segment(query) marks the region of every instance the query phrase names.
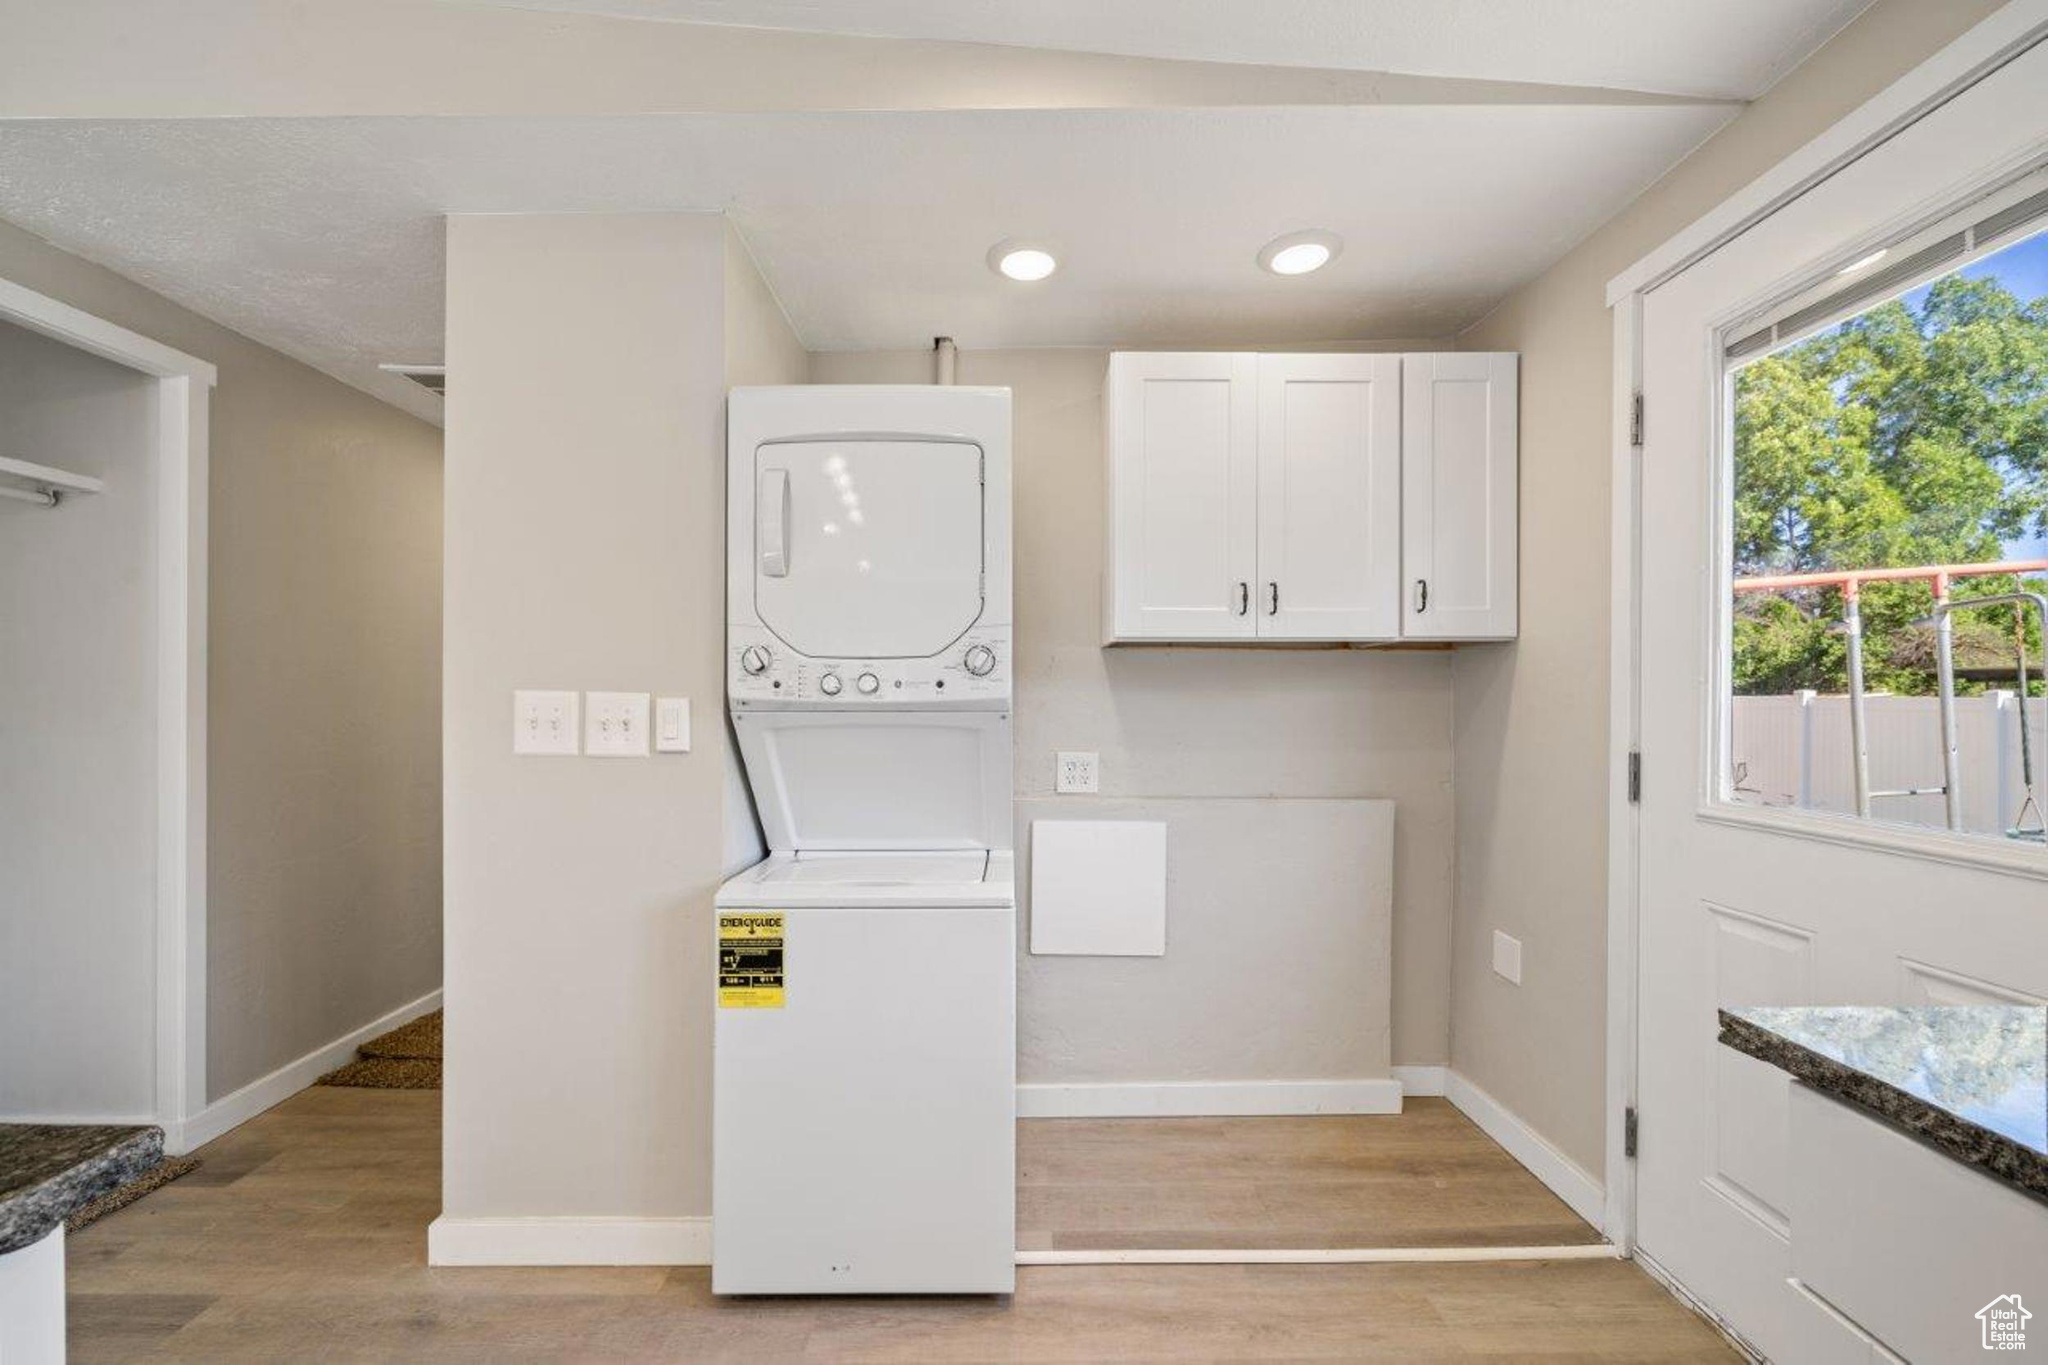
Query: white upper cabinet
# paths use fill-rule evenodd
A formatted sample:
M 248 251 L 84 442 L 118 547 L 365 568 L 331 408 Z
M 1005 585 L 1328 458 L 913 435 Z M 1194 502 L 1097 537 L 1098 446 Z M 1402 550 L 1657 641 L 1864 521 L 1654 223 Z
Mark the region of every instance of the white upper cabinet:
M 1517 419 L 1518 357 L 1513 353 L 1473 353 L 1405 355 L 1402 454 L 1403 542 L 1403 638 L 1433 640 L 1513 639 L 1517 630 Z
M 1105 392 L 1109 498 L 1104 588 L 1106 641 L 1378 641 L 1512 638 L 1516 624 L 1516 356 L 1510 355 L 1119 353 L 1112 356 Z
M 1110 639 L 1198 641 L 1250 639 L 1258 630 L 1252 600 L 1256 575 L 1257 356 L 1231 353 L 1118 353 L 1111 358 L 1106 394 L 1109 449 L 1105 613 Z
M 1394 355 L 1266 355 L 1258 356 L 1258 573 L 1254 603 L 1258 636 L 1280 640 L 1392 640 L 1399 632 L 1401 357 Z

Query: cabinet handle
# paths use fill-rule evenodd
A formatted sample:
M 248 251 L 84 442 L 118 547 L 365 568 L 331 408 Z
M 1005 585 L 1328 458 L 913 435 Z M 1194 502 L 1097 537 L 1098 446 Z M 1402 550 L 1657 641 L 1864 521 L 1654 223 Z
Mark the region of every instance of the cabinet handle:
M 1429 591 L 1427 579 L 1416 579 L 1415 584 L 1415 609 L 1418 614 L 1427 611 Z
M 1237 584 L 1239 600 L 1236 615 L 1241 616 L 1247 615 L 1249 602 L 1249 590 L 1248 581 L 1241 581 Z
M 1269 615 L 1277 615 L 1279 608 L 1279 595 L 1277 581 L 1271 581 L 1269 585 Z

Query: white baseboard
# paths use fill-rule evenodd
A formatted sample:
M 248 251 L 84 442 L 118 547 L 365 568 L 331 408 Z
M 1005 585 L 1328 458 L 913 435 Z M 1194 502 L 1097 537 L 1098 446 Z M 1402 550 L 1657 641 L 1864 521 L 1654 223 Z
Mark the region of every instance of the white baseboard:
M 165 1124 L 165 1145 L 167 1154 L 184 1154 L 218 1137 L 313 1084 L 319 1076 L 352 1060 L 359 1044 L 441 1007 L 443 993 L 438 989 L 312 1051 L 207 1106 L 181 1124 Z
M 1394 1078 L 1401 1083 L 1404 1096 L 1415 1097 L 1442 1097 L 1445 1093 L 1447 1067 L 1440 1065 L 1417 1065 L 1409 1066 L 1397 1065 L 1391 1068 Z
M 1246 1116 L 1341 1114 L 1398 1114 L 1401 1110 L 1402 1084 L 1394 1078 L 1335 1081 L 1317 1080 L 1291 1081 L 1023 1084 L 1016 1087 L 1019 1118 Z
M 1592 1244 L 1478 1247 L 1251 1249 L 1198 1249 L 1018 1250 L 1015 1263 L 1022 1266 L 1169 1265 L 1273 1265 L 1448 1263 L 1476 1263 L 1561 1260 L 1622 1259 L 1619 1249 L 1605 1242 Z
M 1570 1159 L 1516 1115 L 1455 1070 L 1445 1070 L 1443 1092 L 1446 1098 L 1594 1228 L 1601 1228 L 1605 1212 L 1605 1194 L 1601 1182 Z
M 428 1231 L 428 1264 L 438 1266 L 694 1266 L 711 1264 L 711 1220 L 707 1217 L 496 1217 L 452 1218 L 444 1215 L 431 1222 Z

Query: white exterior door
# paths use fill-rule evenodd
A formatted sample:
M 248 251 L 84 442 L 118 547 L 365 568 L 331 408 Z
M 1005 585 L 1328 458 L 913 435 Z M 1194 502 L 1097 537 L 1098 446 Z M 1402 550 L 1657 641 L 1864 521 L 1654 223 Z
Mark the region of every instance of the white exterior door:
M 1402 634 L 1408 638 L 1443 640 L 1512 638 L 1517 632 L 1518 357 L 1511 353 L 1410 354 L 1404 358 L 1402 418 Z
M 1224 640 L 1254 637 L 1258 626 L 1251 602 L 1256 575 L 1257 355 L 1241 353 L 1120 353 L 1112 357 L 1109 375 L 1110 464 L 1115 636 L 1122 639 Z
M 1303 640 L 1393 639 L 1399 632 L 1400 482 L 1400 398 L 1402 359 L 1399 355 L 1265 355 L 1258 356 L 1258 571 L 1253 607 L 1260 637 Z
M 2010 164 L 2048 133 L 2048 48 L 2035 48 L 1645 297 L 1642 318 L 1645 444 L 1641 454 L 1640 742 L 1643 758 L 1639 859 L 1636 1234 L 1640 1249 L 1776 1361 L 1811 1360 L 1812 1303 L 1789 1278 L 1788 1077 L 1717 1044 L 1716 1007 L 1747 1004 L 2028 1002 L 2048 995 L 2048 848 L 1733 802 L 1726 765 L 1730 419 L 1722 333 L 1799 274 L 1824 279 L 1883 226 L 1907 223 L 1972 181 L 1972 171 Z

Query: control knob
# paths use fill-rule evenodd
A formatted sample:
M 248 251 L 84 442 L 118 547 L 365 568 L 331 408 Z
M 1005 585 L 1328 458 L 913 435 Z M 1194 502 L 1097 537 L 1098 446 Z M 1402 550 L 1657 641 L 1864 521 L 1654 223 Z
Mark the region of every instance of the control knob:
M 841 693 L 843 685 L 841 680 L 836 673 L 826 673 L 819 680 L 819 691 L 829 697 L 837 696 Z
M 856 680 L 857 689 L 864 695 L 873 695 L 879 690 L 880 682 L 878 677 L 872 672 L 863 672 Z
M 751 645 L 744 648 L 740 655 L 740 664 L 744 672 L 750 675 L 757 676 L 766 672 L 770 663 L 770 653 L 765 647 Z
M 996 658 L 993 650 L 984 645 L 974 645 L 967 649 L 963 658 L 964 667 L 969 674 L 979 677 L 988 675 L 995 668 Z

